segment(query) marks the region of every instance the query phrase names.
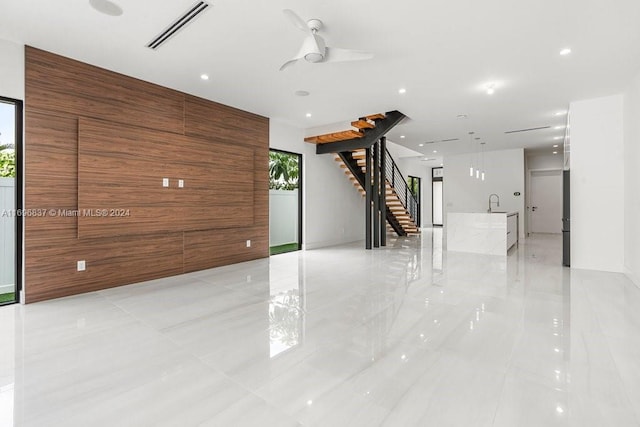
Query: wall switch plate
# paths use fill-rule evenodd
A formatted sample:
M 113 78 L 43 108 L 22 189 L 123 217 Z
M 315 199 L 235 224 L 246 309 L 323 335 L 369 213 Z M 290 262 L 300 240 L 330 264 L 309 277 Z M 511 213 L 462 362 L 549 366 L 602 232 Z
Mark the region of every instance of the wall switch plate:
M 163 178 L 162 183 L 163 187 L 169 187 L 169 178 Z
M 86 269 L 86 261 L 84 260 L 80 260 L 82 261 L 77 261 L 77 271 L 85 271 Z
M 180 188 L 184 188 L 184 180 L 180 179 L 179 181 L 178 179 L 178 187 Z
M 251 240 L 247 240 L 246 242 L 246 246 L 247 248 L 251 247 Z

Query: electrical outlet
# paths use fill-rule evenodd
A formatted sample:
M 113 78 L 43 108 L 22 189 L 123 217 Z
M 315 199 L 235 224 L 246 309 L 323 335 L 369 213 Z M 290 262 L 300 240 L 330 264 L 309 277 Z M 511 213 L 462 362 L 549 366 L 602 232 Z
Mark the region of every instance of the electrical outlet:
M 184 180 L 180 179 L 179 181 L 178 179 L 178 187 L 180 188 L 184 188 Z
M 247 248 L 251 247 L 251 240 L 247 240 L 246 242 L 246 246 Z
M 165 188 L 169 187 L 169 178 L 163 178 L 162 183 L 163 187 L 165 187 Z
M 84 260 L 79 260 L 81 261 L 77 261 L 77 271 L 85 271 L 86 269 L 86 261 Z

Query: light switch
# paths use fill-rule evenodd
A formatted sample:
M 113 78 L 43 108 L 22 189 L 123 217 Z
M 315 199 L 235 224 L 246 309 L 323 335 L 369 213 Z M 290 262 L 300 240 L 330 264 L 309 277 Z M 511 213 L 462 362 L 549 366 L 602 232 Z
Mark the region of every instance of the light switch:
M 180 179 L 179 181 L 178 179 L 178 187 L 180 188 L 184 188 L 184 180 Z
M 163 178 L 162 183 L 163 187 L 169 187 L 169 178 Z
M 251 240 L 246 240 L 246 246 L 247 248 L 251 247 Z
M 81 261 L 77 261 L 77 271 L 85 271 L 86 269 L 86 264 L 85 260 L 79 260 Z

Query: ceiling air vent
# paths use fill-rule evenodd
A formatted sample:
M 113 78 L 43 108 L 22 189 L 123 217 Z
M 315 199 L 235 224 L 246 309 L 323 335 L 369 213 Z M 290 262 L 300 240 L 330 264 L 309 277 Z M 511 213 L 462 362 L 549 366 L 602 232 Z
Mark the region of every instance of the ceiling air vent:
M 506 131 L 503 133 L 508 134 L 516 133 L 533 131 L 538 130 L 547 129 L 551 127 L 549 126 L 545 126 L 541 127 L 532 128 L 516 130 Z
M 203 1 L 198 1 L 185 13 L 177 19 L 147 44 L 146 46 L 151 49 L 156 50 L 198 16 L 210 6 L 209 4 Z
M 430 141 L 426 141 L 425 144 L 431 144 L 441 142 L 450 142 L 459 140 L 459 138 L 453 138 L 449 139 L 439 140 Z

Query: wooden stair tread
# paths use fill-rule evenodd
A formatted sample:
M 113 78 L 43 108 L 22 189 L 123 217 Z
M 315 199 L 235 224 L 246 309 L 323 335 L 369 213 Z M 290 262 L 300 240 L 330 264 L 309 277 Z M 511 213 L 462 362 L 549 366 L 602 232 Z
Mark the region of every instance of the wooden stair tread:
M 357 128 L 360 129 L 370 129 L 375 128 L 375 125 L 366 120 L 361 120 L 361 119 L 350 123 L 352 126 Z
M 377 114 L 369 115 L 362 118 L 362 119 L 375 121 L 376 120 L 380 120 L 386 118 L 386 117 L 384 114 L 380 113 Z
M 342 141 L 357 138 L 361 138 L 365 135 L 359 131 L 351 130 L 344 131 L 326 134 L 308 137 L 307 136 L 303 141 L 318 144 Z

